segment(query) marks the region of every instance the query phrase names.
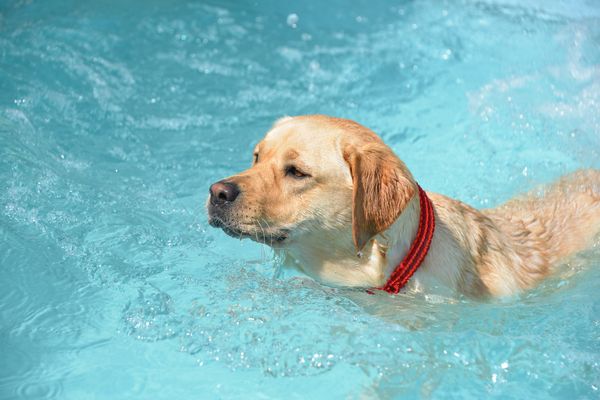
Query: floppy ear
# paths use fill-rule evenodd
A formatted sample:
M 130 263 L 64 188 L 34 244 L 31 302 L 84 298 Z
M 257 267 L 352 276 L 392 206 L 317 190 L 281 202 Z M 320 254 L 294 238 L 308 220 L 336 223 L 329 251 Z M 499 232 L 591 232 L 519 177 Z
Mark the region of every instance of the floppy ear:
M 389 228 L 400 215 L 416 192 L 416 183 L 404 163 L 385 145 L 375 142 L 366 144 L 358 148 L 349 145 L 344 151 L 344 158 L 349 165 L 353 181 L 353 199 L 352 222 L 353 240 L 358 252 L 362 250 L 366 243 L 379 233 Z

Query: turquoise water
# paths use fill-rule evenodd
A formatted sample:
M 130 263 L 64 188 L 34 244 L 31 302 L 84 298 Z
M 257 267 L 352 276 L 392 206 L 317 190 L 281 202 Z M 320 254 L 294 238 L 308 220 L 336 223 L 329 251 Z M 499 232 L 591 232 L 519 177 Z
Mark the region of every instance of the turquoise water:
M 252 242 L 235 240 L 208 226 L 204 206 L 209 184 L 250 165 L 252 149 L 274 119 L 286 114 L 325 113 L 354 119 L 376 130 L 406 162 L 424 188 L 454 196 L 478 207 L 492 207 L 517 193 L 581 167 L 600 167 L 600 4 L 593 1 L 422 1 L 410 2 L 338 1 L 285 4 L 276 1 L 238 2 L 94 1 L 0 1 L 0 398 L 123 399 L 288 398 L 598 398 L 600 385 L 600 250 L 594 249 L 574 259 L 540 287 L 513 299 L 487 302 L 410 293 L 391 298 L 328 288 L 279 268 L 270 250 Z

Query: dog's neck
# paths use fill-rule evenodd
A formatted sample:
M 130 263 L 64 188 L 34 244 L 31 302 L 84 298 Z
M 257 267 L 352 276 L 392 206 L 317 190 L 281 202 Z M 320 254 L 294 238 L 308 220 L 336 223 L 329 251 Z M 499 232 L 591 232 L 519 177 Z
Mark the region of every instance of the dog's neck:
M 329 285 L 353 287 L 381 287 L 388 279 L 395 268 L 406 255 L 417 233 L 420 213 L 419 197 L 416 193 L 403 212 L 390 228 L 378 235 L 366 245 L 359 256 L 356 252 L 352 239 L 351 232 L 339 232 L 332 234 L 330 240 L 316 240 L 304 243 L 301 247 L 292 246 L 284 251 L 287 265 L 296 268 L 317 280 Z
M 375 240 L 377 244 L 385 251 L 386 257 L 386 262 L 384 268 L 384 274 L 387 280 L 398 265 L 406 256 L 417 234 L 419 223 L 420 211 L 419 196 L 417 192 L 412 198 L 405 209 L 391 227 L 377 236 Z

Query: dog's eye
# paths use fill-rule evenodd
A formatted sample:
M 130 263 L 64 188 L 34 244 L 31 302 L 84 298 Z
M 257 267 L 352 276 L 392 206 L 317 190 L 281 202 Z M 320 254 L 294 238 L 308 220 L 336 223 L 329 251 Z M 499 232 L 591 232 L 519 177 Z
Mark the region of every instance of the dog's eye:
M 285 175 L 288 176 L 298 179 L 300 179 L 305 178 L 311 176 L 308 174 L 304 173 L 298 169 L 294 166 L 287 166 L 285 169 Z
M 257 153 L 255 153 L 254 156 L 254 161 L 255 165 L 257 163 L 259 158 L 259 154 Z

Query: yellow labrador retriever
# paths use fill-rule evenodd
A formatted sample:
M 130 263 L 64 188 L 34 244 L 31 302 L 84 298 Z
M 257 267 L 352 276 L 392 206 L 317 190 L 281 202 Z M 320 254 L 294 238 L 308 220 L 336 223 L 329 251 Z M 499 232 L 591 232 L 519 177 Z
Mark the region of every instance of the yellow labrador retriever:
M 553 185 L 508 202 L 494 209 L 477 210 L 461 202 L 438 194 L 422 191 L 405 165 L 373 131 L 353 121 L 320 115 L 311 115 L 279 119 L 255 149 L 253 165 L 250 169 L 211 185 L 207 206 L 210 224 L 237 238 L 248 238 L 267 244 L 283 256 L 286 264 L 293 266 L 322 283 L 337 286 L 381 288 L 395 294 L 404 284 L 422 290 L 441 284 L 473 297 L 509 295 L 531 287 L 550 273 L 553 266 L 570 255 L 592 245 L 600 229 L 600 170 L 582 170 L 565 177 Z

